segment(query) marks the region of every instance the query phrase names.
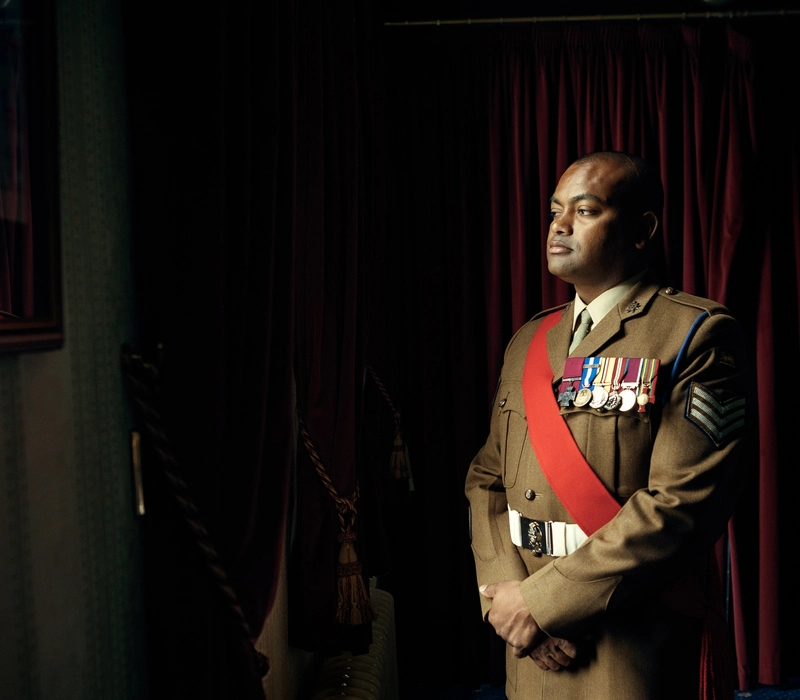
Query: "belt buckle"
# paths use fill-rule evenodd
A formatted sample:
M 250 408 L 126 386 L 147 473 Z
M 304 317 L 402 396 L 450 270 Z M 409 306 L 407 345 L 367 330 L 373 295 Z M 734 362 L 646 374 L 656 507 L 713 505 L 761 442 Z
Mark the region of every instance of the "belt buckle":
M 531 520 L 528 526 L 527 535 L 529 545 L 532 552 L 535 556 L 541 556 L 544 552 L 541 545 L 546 544 L 544 535 L 538 521 L 534 520 Z
M 528 525 L 527 535 L 529 547 L 534 555 L 538 557 L 543 554 L 552 555 L 553 549 L 552 521 L 544 521 L 531 520 Z

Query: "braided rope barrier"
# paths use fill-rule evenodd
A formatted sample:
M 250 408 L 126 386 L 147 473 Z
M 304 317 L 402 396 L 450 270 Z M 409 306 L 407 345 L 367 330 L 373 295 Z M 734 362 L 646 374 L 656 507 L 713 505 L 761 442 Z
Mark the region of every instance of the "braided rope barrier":
M 158 368 L 125 345 L 121 353 L 121 366 L 133 393 L 133 399 L 141 413 L 144 424 L 144 431 L 159 463 L 184 521 L 193 536 L 193 541 L 202 556 L 205 567 L 214 582 L 233 621 L 246 642 L 245 647 L 254 660 L 254 666 L 264 678 L 269 669 L 268 658 L 255 648 L 251 629 L 238 602 L 237 596 L 220 562 L 218 553 L 210 535 L 203 523 L 198 509 L 193 500 L 188 486 L 178 472 L 178 463 L 171 446 L 163 430 L 161 417 L 155 405 L 159 392 L 160 374 Z

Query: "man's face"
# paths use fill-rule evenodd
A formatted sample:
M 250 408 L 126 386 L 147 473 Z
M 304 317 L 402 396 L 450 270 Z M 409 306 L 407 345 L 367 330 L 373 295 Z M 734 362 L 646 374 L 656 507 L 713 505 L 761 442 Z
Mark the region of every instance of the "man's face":
M 614 202 L 613 194 L 618 183 L 624 174 L 624 170 L 614 162 L 601 160 L 572 166 L 563 174 L 551 199 L 551 224 L 549 228 L 546 251 L 549 272 L 574 285 L 581 298 L 588 303 L 601 293 L 630 277 L 634 272 L 631 261 L 635 248 L 632 235 L 627 231 L 621 211 Z

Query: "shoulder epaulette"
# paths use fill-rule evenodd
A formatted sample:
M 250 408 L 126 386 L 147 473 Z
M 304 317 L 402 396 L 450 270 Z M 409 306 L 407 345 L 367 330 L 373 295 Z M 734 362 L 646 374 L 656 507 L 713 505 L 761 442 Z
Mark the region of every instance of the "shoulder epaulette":
M 657 295 L 678 304 L 695 308 L 702 311 L 706 311 L 710 315 L 722 313 L 729 313 L 728 309 L 723 305 L 715 301 L 680 291 L 672 287 L 665 287 L 658 290 Z

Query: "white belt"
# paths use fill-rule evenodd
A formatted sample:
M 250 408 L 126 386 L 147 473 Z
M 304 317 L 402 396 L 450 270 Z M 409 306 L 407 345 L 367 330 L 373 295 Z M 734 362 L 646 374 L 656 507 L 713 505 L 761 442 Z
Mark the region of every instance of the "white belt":
M 577 524 L 571 524 L 563 522 L 534 520 L 527 518 L 508 506 L 511 540 L 516 545 L 530 550 L 537 556 L 544 554 L 556 557 L 570 554 L 583 544 L 587 537 Z

